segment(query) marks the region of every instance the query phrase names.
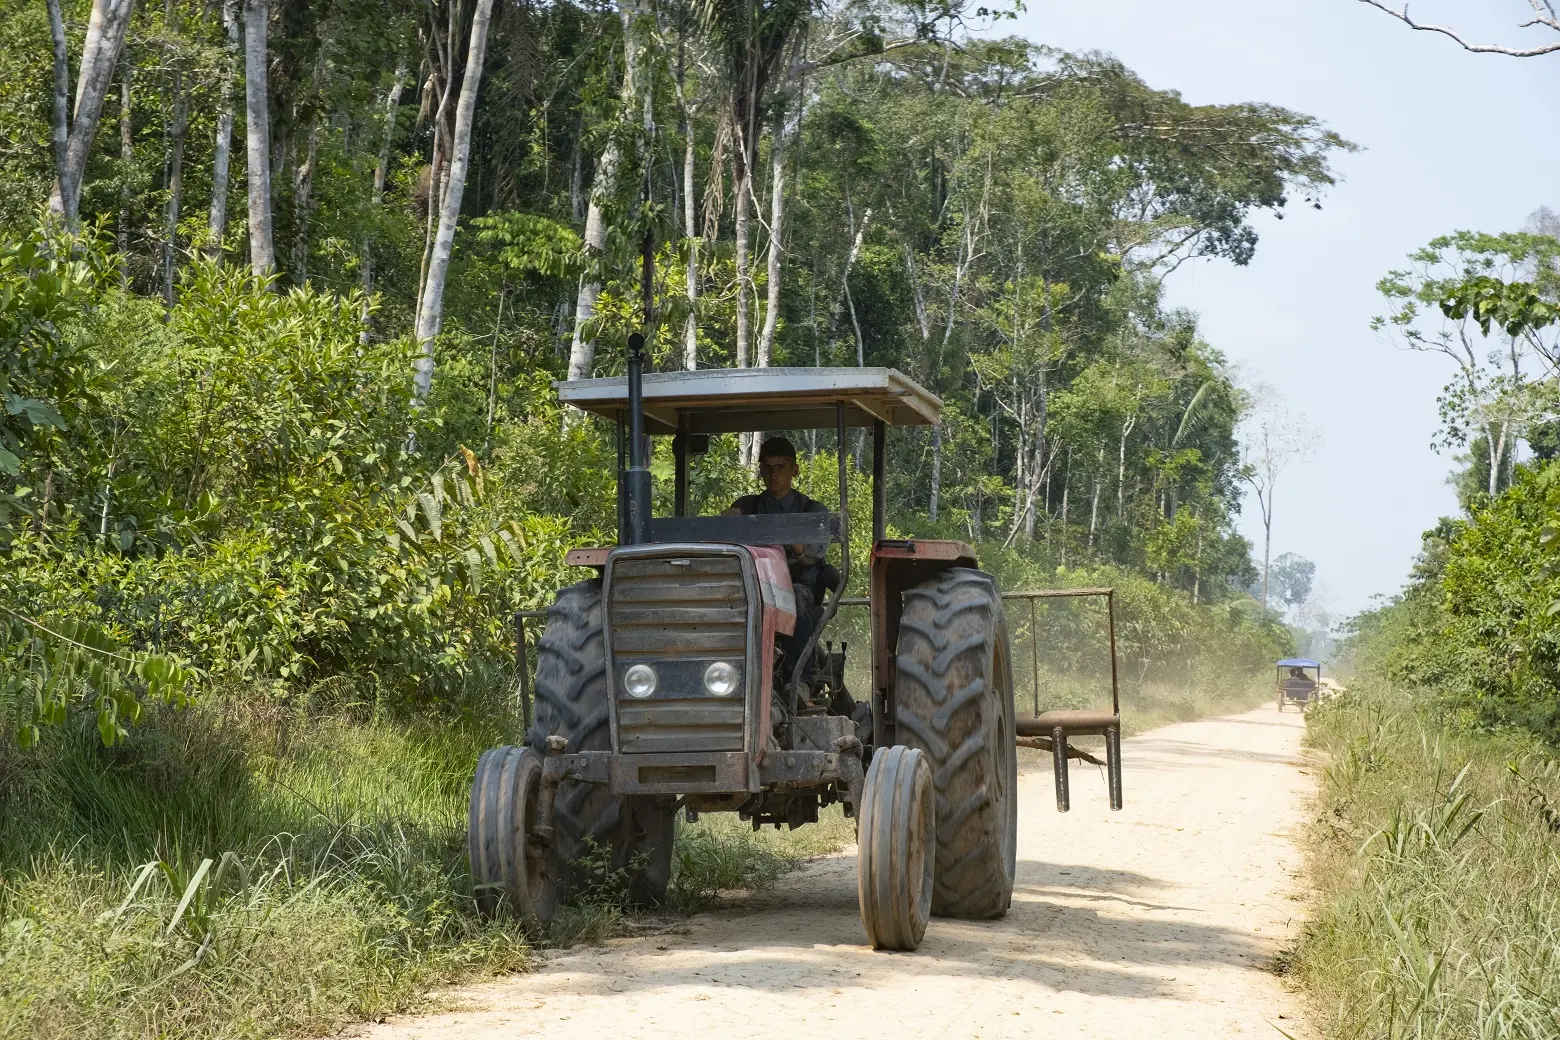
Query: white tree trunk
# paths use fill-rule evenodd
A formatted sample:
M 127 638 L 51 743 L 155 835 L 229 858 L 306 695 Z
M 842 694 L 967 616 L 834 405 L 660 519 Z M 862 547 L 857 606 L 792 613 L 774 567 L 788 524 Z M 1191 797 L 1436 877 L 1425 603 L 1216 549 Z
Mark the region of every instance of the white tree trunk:
M 780 297 L 784 206 L 784 165 L 786 132 L 783 102 L 776 116 L 771 146 L 772 183 L 770 233 L 767 261 L 766 309 L 758 347 L 757 367 L 769 367 L 777 328 Z
M 309 251 L 311 242 L 310 228 L 313 216 L 312 193 L 313 178 L 316 167 L 320 126 L 319 102 L 324 82 L 327 52 L 330 41 L 328 37 L 322 40 L 318 50 L 310 88 L 310 106 L 314 111 L 309 120 L 304 160 L 294 172 L 293 213 L 294 237 L 291 247 L 291 275 L 294 282 L 301 286 L 307 284 Z
M 1268 505 L 1264 512 L 1264 552 L 1262 590 L 1262 607 L 1265 616 L 1268 608 L 1269 596 L 1270 557 L 1272 515 L 1271 506 L 1271 491 L 1269 491 Z
M 616 191 L 621 155 L 617 141 L 613 139 L 606 144 L 596 168 L 587 209 L 584 243 L 587 256 L 594 261 L 601 260 L 605 239 L 603 205 Z M 595 338 L 586 335 L 585 326 L 594 319 L 602 285 L 598 272 L 587 271 L 581 278 L 576 301 L 568 370 L 568 379 L 588 378 L 594 368 Z M 620 93 L 623 115 L 634 112 L 638 98 L 637 65 L 639 44 L 635 28 L 637 6 L 630 0 L 622 0 L 618 7 L 624 38 L 624 73 Z
M 50 24 L 53 59 L 52 140 L 56 179 L 66 167 L 69 129 L 69 73 L 68 48 L 59 0 L 48 0 L 47 5 Z M 58 181 L 54 188 L 58 191 Z
M 102 110 L 124 44 L 134 0 L 94 0 L 77 83 L 75 108 L 68 134 L 63 164 L 56 170 L 56 181 L 49 203 L 49 210 L 72 226 L 77 223 L 82 182 Z M 58 51 L 56 57 L 56 77 L 60 72 Z M 63 39 L 63 23 L 60 34 Z
M 420 353 L 415 365 L 415 393 L 417 402 L 425 401 L 431 389 L 434 364 L 434 343 L 442 324 L 442 299 L 468 170 L 470 145 L 493 0 L 477 0 L 472 22 L 467 60 L 457 107 L 447 185 L 443 194 L 438 229 L 434 242 L 416 330 Z
M 207 249 L 212 258 L 220 262 L 227 221 L 227 199 L 230 175 L 232 134 L 234 119 L 234 104 L 233 93 L 240 39 L 238 16 L 238 0 L 224 0 L 222 16 L 228 42 L 223 61 L 219 90 L 218 111 L 213 153 L 212 190 L 209 209 Z
M 736 362 L 738 367 L 748 367 L 750 361 L 751 339 L 751 280 L 750 231 L 751 170 L 745 155 L 746 141 L 740 138 L 737 147 L 738 157 L 736 175 L 734 179 L 734 218 L 736 297 Z
M 166 210 L 163 249 L 164 297 L 170 309 L 173 303 L 177 245 L 177 234 L 182 198 L 182 170 L 187 124 L 188 99 L 183 87 L 181 70 L 174 69 L 172 90 L 175 96 L 169 129 L 170 145 L 169 173 L 167 183 L 168 197 Z
M 267 276 L 273 269 L 275 261 L 271 201 L 271 150 L 270 146 L 267 37 L 270 0 L 244 0 L 244 40 L 245 54 L 248 217 L 251 269 L 257 277 Z
M 119 116 L 121 173 L 120 186 L 120 210 L 118 218 L 117 244 L 122 282 L 128 282 L 127 260 L 129 252 L 128 237 L 132 196 L 130 174 L 134 161 L 132 70 L 129 62 L 122 62 L 121 101 Z
M 385 131 L 374 173 L 372 203 L 376 212 L 382 203 L 396 128 L 396 117 L 408 73 L 404 58 L 398 65 L 386 99 Z M 363 295 L 360 317 L 362 327 L 359 336 L 360 345 L 366 346 L 370 339 L 371 306 L 374 282 L 373 243 L 370 236 L 365 235 L 362 244 L 362 287 Z
M 932 426 L 932 444 L 931 477 L 929 504 L 929 521 L 937 522 L 941 487 L 943 436 L 940 420 Z
M 108 28 L 112 23 L 113 11 L 112 0 L 95 0 L 90 12 L 88 26 L 83 45 L 81 64 L 74 100 L 75 105 L 79 109 L 91 85 L 94 74 L 90 71 L 100 63 L 105 34 L 111 34 Z M 110 65 L 117 64 L 117 53 L 115 53 Z
M 684 363 L 687 370 L 696 370 L 698 358 L 697 327 L 697 308 L 699 289 L 698 250 L 699 241 L 695 216 L 695 169 L 696 151 L 692 113 L 685 109 L 683 128 L 685 142 L 684 165 L 684 230 L 688 251 L 686 273 L 686 294 L 688 309 L 684 331 Z

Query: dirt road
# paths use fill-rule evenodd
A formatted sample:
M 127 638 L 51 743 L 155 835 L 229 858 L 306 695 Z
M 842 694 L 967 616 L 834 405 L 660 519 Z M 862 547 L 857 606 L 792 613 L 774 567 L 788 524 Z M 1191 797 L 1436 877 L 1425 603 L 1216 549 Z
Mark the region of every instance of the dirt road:
M 1011 913 L 996 923 L 934 920 L 917 954 L 876 954 L 866 946 L 857 914 L 853 852 L 816 863 L 757 900 L 694 919 L 689 934 L 645 937 L 556 955 L 536 973 L 456 993 L 460 1011 L 380 1025 L 367 1034 L 379 1040 L 477 1040 L 537 1036 L 557 1040 L 751 1036 L 1033 1037 L 1148 1038 L 1282 1037 L 1275 1026 L 1302 1038 L 1298 1004 L 1270 967 L 1299 924 L 1298 856 L 1289 836 L 1300 821 L 1312 779 L 1300 756 L 1301 718 L 1269 707 L 1246 714 L 1168 727 L 1124 742 L 1126 809 L 1111 814 L 1097 767 L 1073 764 L 1073 812 L 1056 814 L 1050 768 L 1034 768 L 1021 777 L 1017 883 Z

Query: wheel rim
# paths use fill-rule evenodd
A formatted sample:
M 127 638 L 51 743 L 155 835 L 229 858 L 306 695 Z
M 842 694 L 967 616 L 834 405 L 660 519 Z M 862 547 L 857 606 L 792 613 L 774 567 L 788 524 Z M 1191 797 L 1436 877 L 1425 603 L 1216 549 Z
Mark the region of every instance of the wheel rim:
M 533 768 L 523 779 L 524 789 L 521 793 L 524 856 L 523 869 L 517 873 L 524 890 L 517 894 L 523 903 L 522 911 L 538 917 L 550 916 L 546 900 L 548 891 L 545 848 L 533 840 L 530 833 L 535 823 L 540 797 L 541 770 Z
M 1000 839 L 1005 869 L 1010 879 L 1016 873 L 1016 839 L 1017 817 L 1016 780 L 1016 743 L 1010 720 L 1013 704 L 1010 664 L 1008 660 L 1006 627 L 1004 623 L 998 626 L 998 639 L 993 655 L 992 681 L 995 692 L 995 739 L 993 749 L 995 759 L 993 772 L 1000 809 L 1005 818 Z
M 925 924 L 930 919 L 935 877 L 935 797 L 931 790 L 930 769 L 922 769 L 916 779 L 915 792 L 918 799 L 913 809 L 917 817 L 914 827 L 915 834 L 912 843 L 912 859 L 909 876 L 919 878 L 919 889 L 917 893 L 916 928 L 924 934 Z M 918 944 L 921 937 L 918 933 L 915 937 Z M 916 763 L 921 761 L 918 755 Z

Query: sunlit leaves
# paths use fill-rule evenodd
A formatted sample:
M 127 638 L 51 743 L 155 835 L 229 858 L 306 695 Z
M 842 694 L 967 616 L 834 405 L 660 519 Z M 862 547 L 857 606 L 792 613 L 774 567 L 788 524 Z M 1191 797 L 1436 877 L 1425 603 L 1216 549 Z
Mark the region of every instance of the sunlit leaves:
M 169 655 L 128 649 L 105 629 L 74 618 L 62 618 L 45 624 L 5 608 L 0 610 L 0 675 L 11 675 L 4 684 L 6 699 L 22 704 L 23 716 L 16 721 L 16 737 L 24 746 L 37 742 L 42 727 L 62 725 L 72 710 L 81 706 L 95 714 L 96 726 L 104 746 L 115 744 L 140 717 L 146 702 L 182 705 L 187 702 L 196 673 L 188 666 Z

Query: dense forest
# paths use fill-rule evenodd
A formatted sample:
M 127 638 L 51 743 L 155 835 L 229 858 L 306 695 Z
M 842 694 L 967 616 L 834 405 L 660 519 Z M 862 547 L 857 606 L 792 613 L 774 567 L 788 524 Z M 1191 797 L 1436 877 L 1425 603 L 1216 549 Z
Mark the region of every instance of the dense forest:
M 483 578 L 511 605 L 536 604 L 559 579 L 556 546 L 607 524 L 610 467 L 599 433 L 556 415 L 551 379 L 620 371 L 626 332 L 646 327 L 657 366 L 891 365 L 943 396 L 944 422 L 893 441 L 894 522 L 1012 548 L 1049 567 L 1119 565 L 1194 605 L 1240 599 L 1254 578 L 1248 543 L 1233 532 L 1242 463 L 1234 432 L 1245 402 L 1219 352 L 1200 337 L 1195 317 L 1160 305 L 1160 278 L 1197 256 L 1245 263 L 1257 245 L 1251 215 L 1319 204 L 1333 151 L 1350 146 L 1312 118 L 1264 104 L 1193 106 L 1101 55 L 1060 53 L 996 34 L 1003 11 L 906 6 L 461 4 L 8 4 L 0 49 L 6 342 L 3 503 L 10 591 L 23 610 L 99 624 L 110 641 L 166 645 L 205 670 L 299 683 L 341 673 L 398 675 L 426 694 L 432 674 L 495 651 L 503 625 Z M 717 498 L 739 483 L 749 445 L 717 450 L 700 485 Z
M 437 982 L 524 962 L 526 938 L 475 914 L 464 859 L 464 800 L 478 752 L 519 739 L 512 612 L 544 606 L 570 580 L 564 549 L 611 538 L 615 450 L 605 430 L 560 413 L 554 380 L 622 372 L 627 334 L 646 332 L 656 369 L 800 365 L 897 367 L 943 398 L 942 423 L 892 435 L 891 527 L 970 540 L 1006 588 L 1110 583 L 1118 587 L 1126 697 L 1177 691 L 1134 724 L 1195 714 L 1249 696 L 1249 678 L 1291 646 L 1234 516 L 1258 468 L 1235 434 L 1253 402 L 1192 314 L 1165 307 L 1161 280 L 1189 260 L 1247 263 L 1258 246 L 1254 217 L 1319 207 L 1344 141 L 1314 118 L 1267 104 L 1194 105 L 1100 53 L 1065 53 L 1001 34 L 1010 11 L 952 4 L 471 0 L 165 0 L 0 0 L 0 963 L 0 1035 L 265 1035 L 326 1030 L 403 1006 Z M 680 833 L 674 892 L 683 907 L 779 871 L 774 852 L 691 828 Z M 712 511 L 753 486 L 752 440 L 718 440 L 694 471 L 694 505 Z M 864 484 L 861 441 L 800 432 L 805 490 L 831 499 L 839 449 Z M 575 909 L 589 927 L 608 900 Z

